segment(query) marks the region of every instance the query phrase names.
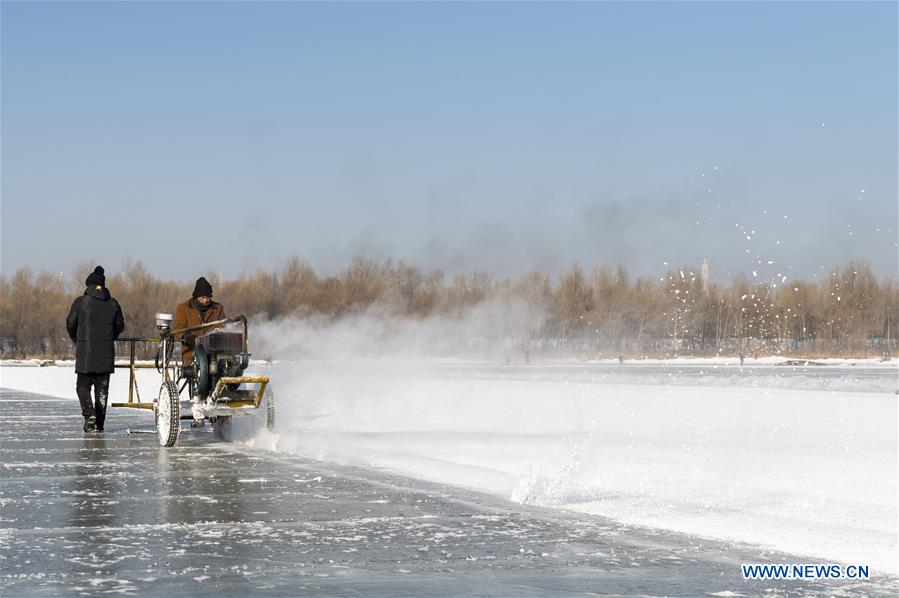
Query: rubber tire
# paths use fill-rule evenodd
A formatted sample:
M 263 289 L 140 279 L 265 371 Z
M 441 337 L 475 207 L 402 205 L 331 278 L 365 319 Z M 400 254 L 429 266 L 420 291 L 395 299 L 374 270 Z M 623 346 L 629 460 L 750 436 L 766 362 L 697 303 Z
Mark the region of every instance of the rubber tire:
M 156 415 L 156 423 L 158 439 L 161 446 L 170 447 L 176 444 L 180 430 L 180 397 L 176 383 L 170 380 L 164 382 L 161 387 L 155 411 Z
M 201 346 L 195 348 L 193 355 L 192 361 L 194 368 L 195 390 L 196 396 L 205 399 L 211 391 L 209 376 L 209 360 L 205 349 Z
M 266 410 L 266 427 L 270 432 L 274 430 L 275 422 L 275 409 L 274 396 L 273 392 L 268 385 L 265 392 Z

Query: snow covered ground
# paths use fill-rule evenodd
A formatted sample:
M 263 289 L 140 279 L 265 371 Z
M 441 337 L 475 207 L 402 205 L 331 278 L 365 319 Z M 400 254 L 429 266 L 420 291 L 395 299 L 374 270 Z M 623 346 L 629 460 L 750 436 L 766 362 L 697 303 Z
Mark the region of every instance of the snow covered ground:
M 730 362 L 655 364 L 560 363 L 510 366 L 425 360 L 419 361 L 323 361 L 254 366 L 273 379 L 278 409 L 278 434 L 243 439 L 253 445 L 334 462 L 382 468 L 419 478 L 479 490 L 519 502 L 592 513 L 624 522 L 755 544 L 817 559 L 870 565 L 876 572 L 897 574 L 897 372 L 895 365 L 841 364 L 804 368 L 763 365 L 742 368 Z M 4 367 L 0 371 L 0 386 L 75 399 L 72 367 Z M 120 372 L 113 376 L 112 399 L 127 394 L 127 376 Z M 141 388 L 146 401 L 155 393 L 153 372 L 141 372 Z

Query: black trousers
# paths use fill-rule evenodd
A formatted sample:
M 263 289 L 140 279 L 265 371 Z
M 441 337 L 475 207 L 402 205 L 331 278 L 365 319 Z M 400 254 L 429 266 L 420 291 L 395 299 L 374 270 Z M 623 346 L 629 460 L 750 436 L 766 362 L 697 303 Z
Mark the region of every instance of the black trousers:
M 87 374 L 77 373 L 76 391 L 81 407 L 83 417 L 95 416 L 97 427 L 102 428 L 105 420 L 108 396 L 109 380 L 109 374 Z M 91 391 L 93 387 L 94 396 L 92 401 Z

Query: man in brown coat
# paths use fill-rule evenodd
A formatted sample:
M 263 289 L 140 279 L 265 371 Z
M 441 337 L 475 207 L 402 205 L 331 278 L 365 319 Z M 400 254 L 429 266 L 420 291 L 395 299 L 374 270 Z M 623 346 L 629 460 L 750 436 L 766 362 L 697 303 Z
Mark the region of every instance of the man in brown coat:
M 179 329 L 196 326 L 226 318 L 223 305 L 212 299 L 213 291 L 211 284 L 202 276 L 196 282 L 191 299 L 177 305 L 173 323 L 173 329 Z M 177 335 L 181 342 L 182 364 L 191 365 L 196 336 L 210 332 L 211 328 Z
M 196 281 L 192 296 L 189 300 L 177 305 L 173 322 L 173 330 L 197 326 L 224 319 L 225 314 L 223 305 L 212 300 L 213 290 L 211 284 L 202 276 Z M 181 341 L 182 362 L 184 366 L 191 366 L 196 336 L 210 332 L 211 328 L 176 335 Z M 192 412 L 195 420 L 193 425 L 198 426 L 204 423 L 201 411 L 199 409 L 199 399 L 193 396 L 194 383 L 191 383 Z

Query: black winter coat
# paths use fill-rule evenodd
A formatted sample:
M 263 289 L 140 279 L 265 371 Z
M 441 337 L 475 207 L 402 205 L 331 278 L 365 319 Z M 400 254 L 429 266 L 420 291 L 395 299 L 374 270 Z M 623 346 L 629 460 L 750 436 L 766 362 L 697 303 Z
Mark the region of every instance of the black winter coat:
M 76 373 L 112 373 L 114 369 L 115 348 L 114 342 L 125 328 L 123 313 L 118 303 L 109 293 L 105 287 L 99 288 L 88 288 L 83 296 L 79 297 L 73 302 L 66 320 L 66 325 L 69 336 L 76 344 Z

